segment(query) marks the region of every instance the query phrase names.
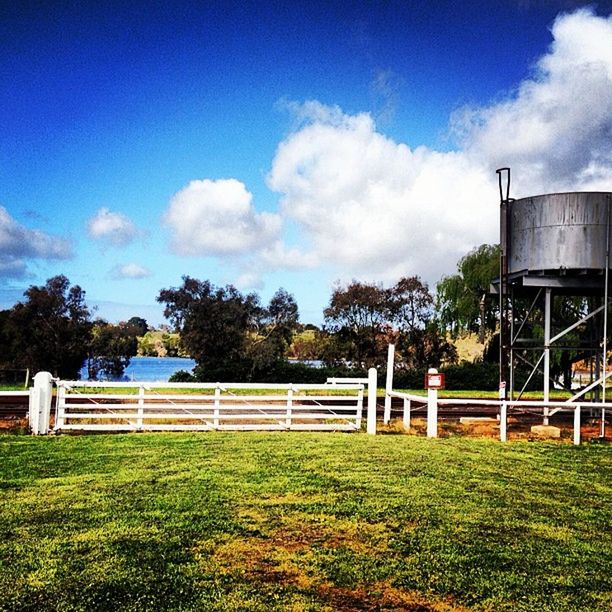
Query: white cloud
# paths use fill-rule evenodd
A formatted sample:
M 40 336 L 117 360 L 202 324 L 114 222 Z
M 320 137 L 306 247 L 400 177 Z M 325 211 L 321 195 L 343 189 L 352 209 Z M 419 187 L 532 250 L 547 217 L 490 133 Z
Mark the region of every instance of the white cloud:
M 265 265 L 266 269 L 292 269 L 315 268 L 320 262 L 319 258 L 315 252 L 305 252 L 298 248 L 294 247 L 287 247 L 282 241 L 278 240 L 267 246 L 259 254 L 258 260 L 261 264 Z
M 462 108 L 451 117 L 450 126 L 459 143 L 456 151 L 440 152 L 423 146 L 414 149 L 379 132 L 370 113 L 350 115 L 337 106 L 327 106 L 315 100 L 299 103 L 282 101 L 295 120 L 292 130 L 278 146 L 267 180 L 269 188 L 280 195 L 279 215 L 257 211 L 244 184 L 234 179 L 193 181 L 173 197 L 164 219 L 172 233 L 172 248 L 181 255 L 232 257 L 232 265 L 239 265 L 238 286 L 260 287 L 263 274 L 274 270 L 320 267 L 335 278 L 392 281 L 403 275 L 419 274 L 432 284 L 444 274 L 452 273 L 459 258 L 479 243 L 498 241 L 498 204 L 496 167 L 511 166 L 513 175 L 512 197 L 566 190 L 612 190 L 612 18 L 597 17 L 587 9 L 560 16 L 552 26 L 553 43 L 526 80 L 505 99 L 480 108 Z M 394 75 L 379 73 L 373 90 L 392 100 Z M 288 246 L 283 237 L 291 233 L 295 246 Z
M 92 239 L 100 240 L 110 245 L 117 246 L 124 246 L 128 244 L 137 236 L 138 232 L 136 227 L 130 219 L 121 213 L 111 212 L 108 208 L 104 207 L 99 209 L 95 215 L 88 222 L 87 227 L 89 235 Z
M 590 10 L 585 9 L 558 17 L 551 28 L 554 40 L 549 51 L 537 62 L 535 76 L 522 82 L 517 91 L 506 100 L 485 108 L 464 108 L 453 116 L 453 125 L 465 150 L 490 168 L 510 165 L 517 180 L 518 195 L 565 190 L 609 190 L 612 183 L 612 18 L 595 17 Z
M 242 291 L 256 290 L 260 290 L 263 288 L 264 284 L 260 273 L 256 271 L 250 271 L 246 270 L 237 276 L 233 283 L 235 287 Z
M 27 268 L 27 259 L 66 259 L 72 256 L 71 244 L 65 239 L 37 230 L 29 229 L 17 222 L 4 207 L 0 205 L 0 277 L 21 277 L 25 275 Z
M 150 277 L 152 274 L 150 270 L 136 263 L 129 263 L 116 266 L 111 270 L 111 276 L 116 279 L 140 279 Z
M 279 238 L 281 230 L 281 218 L 276 214 L 266 212 L 258 213 L 252 204 L 252 195 L 240 181 L 234 179 L 206 180 L 192 180 L 184 189 L 174 194 L 164 218 L 172 233 L 172 249 L 180 255 L 199 256 L 219 256 L 251 254 L 265 248 Z
M 399 76 L 389 69 L 384 70 L 378 69 L 375 72 L 370 85 L 370 92 L 375 111 L 374 112 L 377 122 L 385 123 L 393 121 L 399 102 L 399 86 L 402 80 Z
M 413 150 L 378 133 L 371 117 L 366 114 L 352 116 L 340 114 L 335 107 L 326 115 L 324 106 L 312 102 L 307 106 L 314 111 L 311 122 L 289 136 L 279 147 L 268 178 L 269 186 L 282 194 L 281 205 L 283 215 L 298 223 L 311 239 L 314 251 L 322 261 L 334 264 L 346 276 L 375 277 L 382 280 L 392 279 L 404 274 L 420 274 L 430 278 L 437 276 L 476 242 L 492 239 L 496 221 L 495 193 L 481 167 L 473 166 L 464 154 L 456 153 L 439 153 L 423 148 Z
M 514 197 L 564 190 L 612 190 L 612 18 L 604 19 L 584 10 L 557 18 L 552 29 L 554 41 L 548 53 L 538 62 L 536 76 L 524 81 L 513 95 L 502 102 L 481 109 L 463 109 L 452 118 L 452 127 L 461 135 L 459 151 L 439 152 L 421 146 L 414 150 L 379 133 L 370 114 L 349 115 L 315 101 L 287 104 L 299 122 L 293 132 L 279 145 L 268 178 L 268 186 L 281 195 L 281 214 L 301 227 L 319 261 L 333 266 L 339 276 L 389 280 L 408 274 L 420 274 L 433 283 L 441 274 L 452 272 L 459 257 L 478 244 L 498 241 L 498 191 L 495 167 L 512 166 Z

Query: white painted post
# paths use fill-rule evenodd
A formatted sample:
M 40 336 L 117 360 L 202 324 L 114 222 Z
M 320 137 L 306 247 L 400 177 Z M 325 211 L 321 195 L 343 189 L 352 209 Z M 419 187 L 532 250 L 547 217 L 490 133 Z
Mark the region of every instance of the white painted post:
M 214 409 L 213 424 L 215 428 L 218 428 L 220 423 L 220 417 L 221 389 L 218 383 L 215 390 Z
M 581 425 L 581 409 L 580 405 L 577 405 L 574 410 L 574 426 L 573 445 L 580 445 L 581 439 L 581 433 L 580 429 Z
M 404 398 L 403 403 L 403 424 L 404 430 L 408 432 L 410 430 L 411 422 L 411 400 L 407 398 Z
M 376 435 L 376 404 L 377 382 L 377 372 L 376 368 L 370 368 L 368 372 L 368 402 L 367 425 L 367 434 Z
M 291 429 L 292 412 L 293 390 L 292 386 L 288 390 L 286 420 L 285 424 L 288 429 Z
M 65 423 L 65 402 L 66 388 L 64 384 L 58 384 L 57 389 L 56 405 L 55 418 L 55 424 L 54 429 L 58 431 L 64 427 Z
M 500 407 L 500 442 L 507 442 L 507 403 L 504 401 L 502 401 Z
M 389 394 L 392 390 L 393 386 L 393 379 L 394 357 L 395 348 L 394 344 L 389 344 L 388 349 L 388 353 L 386 377 L 385 397 L 384 414 L 384 423 L 387 424 L 390 420 L 392 399 Z
M 32 434 L 37 435 L 38 433 L 38 429 L 39 413 L 38 406 L 40 402 L 40 389 L 33 386 L 29 391 L 29 401 L 28 418 L 30 430 Z
M 138 414 L 136 426 L 138 431 L 141 431 L 143 428 L 144 408 L 145 396 L 145 389 L 142 384 L 139 389 L 139 393 L 138 406 L 137 414 Z
M 437 400 L 438 390 L 435 388 L 428 388 L 428 397 L 427 420 L 427 437 L 437 438 L 437 417 L 438 407 Z M 429 368 L 428 373 L 431 374 L 438 374 L 438 370 L 435 368 Z
M 52 390 L 53 376 L 48 372 L 38 372 L 34 378 L 34 385 L 31 393 L 29 421 L 33 435 L 46 435 L 49 430 L 50 415 L 52 398 Z
M 361 428 L 361 422 L 363 414 L 363 405 L 364 393 L 363 386 L 362 384 L 358 392 L 357 402 L 356 421 L 356 429 L 359 431 Z

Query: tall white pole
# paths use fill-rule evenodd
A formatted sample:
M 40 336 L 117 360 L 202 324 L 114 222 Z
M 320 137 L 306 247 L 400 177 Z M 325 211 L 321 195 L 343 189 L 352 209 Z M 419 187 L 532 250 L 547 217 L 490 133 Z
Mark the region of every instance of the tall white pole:
M 393 378 L 394 358 L 395 348 L 394 344 L 389 344 L 388 349 L 385 394 L 384 417 L 384 423 L 386 424 L 390 421 L 391 411 L 391 398 L 390 393 L 393 387 Z
M 606 397 L 606 385 L 607 363 L 607 339 L 608 317 L 608 304 L 609 282 L 610 250 L 610 199 L 608 196 L 607 204 L 606 249 L 605 276 L 604 289 L 604 319 L 603 352 L 603 373 L 602 396 L 602 401 L 605 405 Z M 605 406 L 602 406 L 601 424 L 600 431 L 600 437 L 605 437 L 605 415 L 606 413 Z

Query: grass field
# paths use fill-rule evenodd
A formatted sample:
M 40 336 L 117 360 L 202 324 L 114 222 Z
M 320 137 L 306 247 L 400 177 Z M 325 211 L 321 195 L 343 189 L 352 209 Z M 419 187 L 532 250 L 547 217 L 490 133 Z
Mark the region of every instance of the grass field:
M 610 447 L 518 442 L 505 445 L 484 439 L 453 438 L 433 440 L 407 436 L 378 436 L 331 434 L 208 433 L 37 437 L 0 435 L 0 610 L 447 610 L 606 610 L 611 604 L 611 474 Z

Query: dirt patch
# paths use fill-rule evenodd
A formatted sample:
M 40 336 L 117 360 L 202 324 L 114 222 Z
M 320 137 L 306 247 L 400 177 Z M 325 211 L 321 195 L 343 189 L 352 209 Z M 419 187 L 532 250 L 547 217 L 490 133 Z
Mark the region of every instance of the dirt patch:
M 415 612 L 461 612 L 467 609 L 457 605 L 448 599 L 434 602 L 429 601 L 419 593 L 395 588 L 383 583 L 374 583 L 369 590 L 359 588 L 354 590 L 326 585 L 320 585 L 317 589 L 317 595 L 330 606 L 329 610 L 342 610 L 348 612 L 391 610 Z
M 316 560 L 323 550 L 337 550 L 340 555 L 344 549 L 359 555 L 382 557 L 388 553 L 387 536 L 384 525 L 338 519 L 333 516 L 321 516 L 314 521 L 305 514 L 295 513 L 287 516 L 275 518 L 281 525 L 258 536 L 227 539 L 212 548 L 208 561 L 221 573 L 241 576 L 244 581 L 262 584 L 279 584 L 286 588 L 292 588 L 309 597 L 314 597 L 321 603 L 323 610 L 364 611 L 384 610 L 437 611 L 464 610 L 448 599 L 430 600 L 420 593 L 397 588 L 382 582 L 366 585 L 359 584 L 355 588 L 341 587 L 331 583 L 318 567 Z M 257 522 L 262 532 L 272 519 L 257 512 L 246 512 L 244 516 L 253 528 Z
M 18 433 L 25 433 L 29 426 L 28 418 L 15 416 L 6 416 L 0 419 L 0 431 L 7 433 L 13 432 Z

